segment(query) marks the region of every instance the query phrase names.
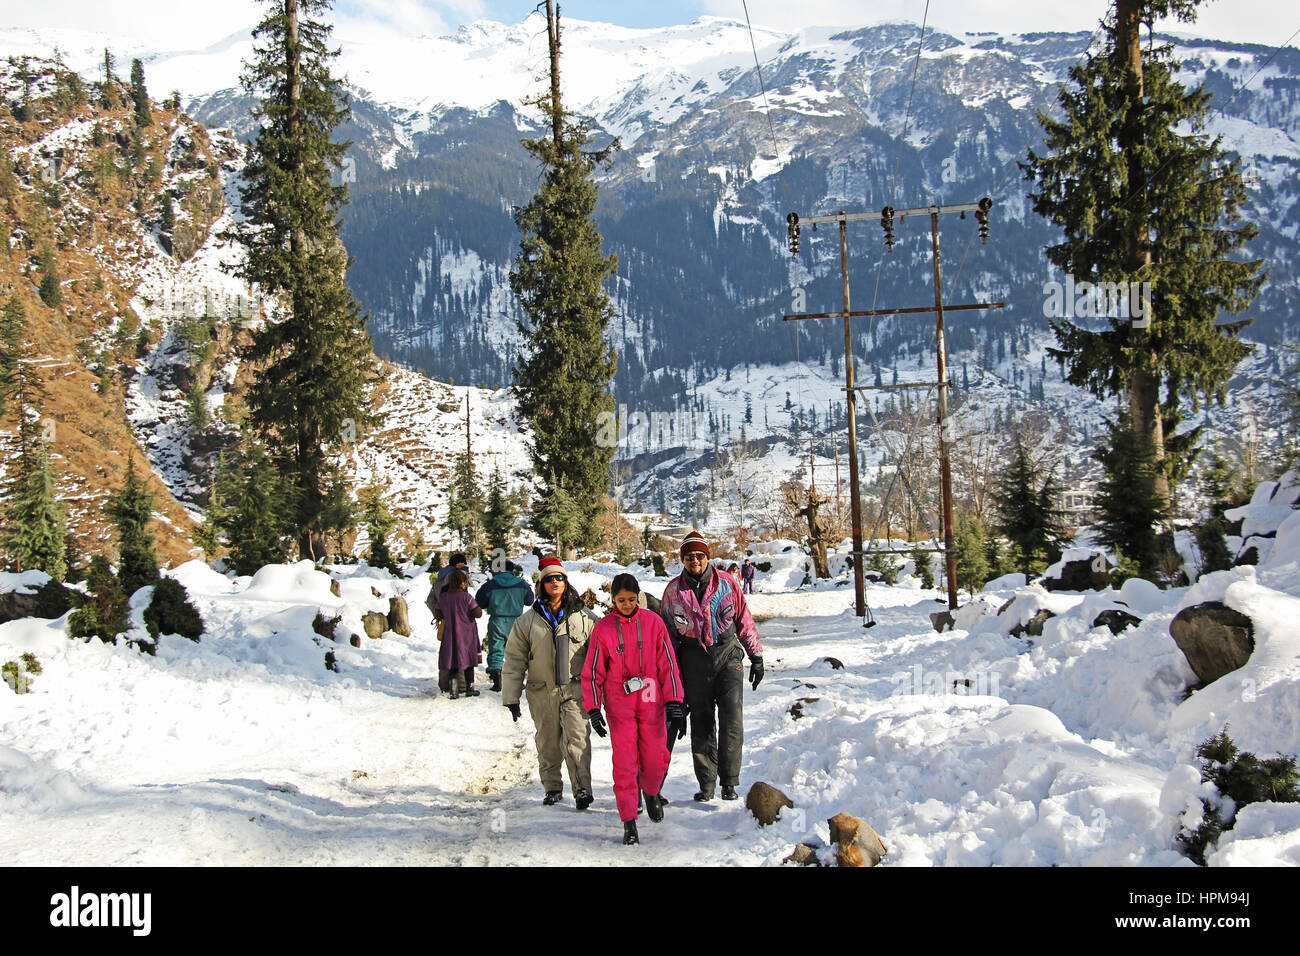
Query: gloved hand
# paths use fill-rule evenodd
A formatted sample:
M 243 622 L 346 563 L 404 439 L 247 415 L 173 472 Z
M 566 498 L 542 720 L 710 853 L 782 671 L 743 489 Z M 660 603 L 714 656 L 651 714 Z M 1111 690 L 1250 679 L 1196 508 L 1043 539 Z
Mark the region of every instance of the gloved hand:
M 517 722 L 520 718 L 521 714 L 520 705 L 516 703 L 505 705 L 509 711 L 514 722 Z
M 756 655 L 750 658 L 750 669 L 749 678 L 751 683 L 752 689 L 756 690 L 762 680 L 765 670 L 763 660 L 761 655 Z
M 680 740 L 685 736 L 687 728 L 687 710 L 683 702 L 675 701 L 670 701 L 665 704 L 669 735 L 676 734 L 676 739 Z
M 599 737 L 603 738 L 607 736 L 608 731 L 601 710 L 594 708 L 587 712 L 591 727 L 595 731 Z

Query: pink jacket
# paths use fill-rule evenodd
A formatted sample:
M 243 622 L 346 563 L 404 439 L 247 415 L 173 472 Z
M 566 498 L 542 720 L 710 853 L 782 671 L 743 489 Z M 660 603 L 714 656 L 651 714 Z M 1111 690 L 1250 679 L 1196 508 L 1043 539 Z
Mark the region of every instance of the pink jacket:
M 697 601 L 694 591 L 678 576 L 666 586 L 661 604 L 661 614 L 675 641 L 697 641 L 706 648 L 734 637 L 739 638 L 749 658 L 763 653 L 760 638 L 738 581 L 730 573 L 710 565 L 711 577 L 702 601 Z
M 647 686 L 640 693 L 642 699 L 662 704 L 672 701 L 682 701 L 684 692 L 676 657 L 666 629 L 658 614 L 639 607 L 632 618 L 623 618 L 614 610 L 597 622 L 591 636 L 582 676 L 583 708 L 587 711 L 605 706 L 608 698 L 621 701 L 625 696 L 623 681 L 635 676 L 645 678 Z M 638 651 L 638 622 L 640 626 L 641 647 Z

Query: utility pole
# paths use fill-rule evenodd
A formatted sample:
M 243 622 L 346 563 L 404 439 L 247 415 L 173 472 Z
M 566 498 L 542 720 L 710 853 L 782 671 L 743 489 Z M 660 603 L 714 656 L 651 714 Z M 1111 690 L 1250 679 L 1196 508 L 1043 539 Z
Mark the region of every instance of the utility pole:
M 943 318 L 944 311 L 961 311 L 1003 307 L 1005 303 L 974 303 L 946 306 L 942 303 L 938 223 L 940 214 L 959 213 L 962 219 L 971 211 L 979 225 L 979 235 L 986 243 L 988 234 L 988 214 L 993 202 L 987 196 L 976 203 L 940 205 L 899 210 L 886 206 L 878 213 L 845 213 L 802 219 L 792 211 L 787 218 L 791 255 L 797 257 L 800 228 L 803 223 L 838 222 L 839 228 L 843 310 L 839 312 L 784 315 L 785 321 L 843 317 L 845 330 L 845 366 L 849 445 L 851 512 L 853 527 L 856 612 L 860 616 L 865 616 L 863 561 L 865 557 L 863 546 L 856 432 L 856 391 L 865 390 L 937 387 L 939 393 L 940 467 L 943 525 L 949 607 L 957 608 L 953 509 L 949 452 L 951 431 L 947 409 L 947 365 Z M 850 311 L 846 229 L 848 222 L 878 218 L 884 231 L 886 248 L 895 245 L 894 219 L 897 215 L 901 226 L 908 216 L 929 215 L 931 221 L 935 304 L 931 306 Z M 897 385 L 855 386 L 853 378 L 854 363 L 850 325 L 851 317 L 927 313 L 936 314 L 937 381 L 933 383 L 909 383 Z M 882 501 L 882 512 L 887 515 L 887 501 Z

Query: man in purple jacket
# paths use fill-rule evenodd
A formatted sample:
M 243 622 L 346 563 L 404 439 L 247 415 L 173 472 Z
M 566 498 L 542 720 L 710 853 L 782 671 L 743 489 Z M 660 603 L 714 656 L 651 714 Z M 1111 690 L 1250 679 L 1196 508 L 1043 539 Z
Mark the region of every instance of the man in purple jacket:
M 764 674 L 761 642 L 738 581 L 730 574 L 710 565 L 709 545 L 698 531 L 691 531 L 681 546 L 683 573 L 666 585 L 660 611 L 676 651 L 690 717 L 692 753 L 699 790 L 693 799 L 703 802 L 713 799 L 715 784 L 721 780 L 723 800 L 736 800 L 743 740 L 743 660 L 749 656 L 751 689 L 756 689 Z

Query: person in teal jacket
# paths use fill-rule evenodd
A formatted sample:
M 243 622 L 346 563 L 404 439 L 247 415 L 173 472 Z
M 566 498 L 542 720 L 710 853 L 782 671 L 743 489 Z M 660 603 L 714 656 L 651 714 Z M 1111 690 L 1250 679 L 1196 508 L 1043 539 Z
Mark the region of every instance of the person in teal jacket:
M 491 690 L 501 692 L 501 676 L 506 642 L 514 622 L 526 607 L 534 603 L 533 588 L 520 577 L 521 567 L 509 562 L 506 570 L 498 573 L 478 590 L 474 601 L 489 614 L 487 641 L 488 648 L 487 671 L 492 682 Z

